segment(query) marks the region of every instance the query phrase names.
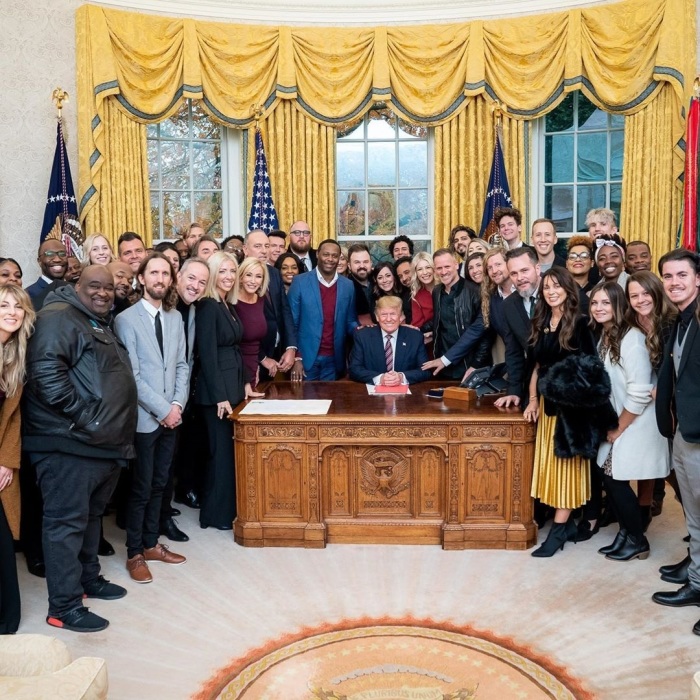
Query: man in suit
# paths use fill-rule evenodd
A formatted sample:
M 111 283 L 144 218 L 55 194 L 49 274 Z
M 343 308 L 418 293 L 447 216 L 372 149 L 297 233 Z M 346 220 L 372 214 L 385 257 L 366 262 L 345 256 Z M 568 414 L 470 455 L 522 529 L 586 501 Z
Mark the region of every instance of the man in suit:
M 329 381 L 344 376 L 346 369 L 345 339 L 352 334 L 358 325 L 353 282 L 337 274 L 337 268 L 340 257 L 340 247 L 336 240 L 326 239 L 319 245 L 317 270 L 295 276 L 287 294 L 298 341 L 298 347 L 292 374 L 292 381 L 301 381 L 304 376 L 309 380 Z
M 170 474 L 176 441 L 176 429 L 181 423 L 181 417 L 188 395 L 189 370 L 185 354 L 185 335 L 181 314 L 171 306 L 174 301 L 171 297 L 172 266 L 164 255 L 156 252 L 147 257 L 138 268 L 138 280 L 144 293 L 142 299 L 115 318 L 115 331 L 128 350 L 138 392 L 138 421 L 136 435 L 136 455 L 127 507 L 126 525 L 127 535 L 127 569 L 132 579 L 139 584 L 153 581 L 147 562 L 182 564 L 186 557 L 174 553 L 158 542 L 161 502 Z
M 422 333 L 416 329 L 401 325 L 402 300 L 395 296 L 386 296 L 378 299 L 375 308 L 375 314 L 379 325 L 355 331 L 353 348 L 350 357 L 349 373 L 351 380 L 378 385 L 391 386 L 415 383 L 428 380 L 431 376 L 429 371 L 422 370 L 421 365 L 428 360 Z
M 675 607 L 694 605 L 700 607 L 700 411 L 700 328 L 698 322 L 698 296 L 700 292 L 700 256 L 682 248 L 667 253 L 660 259 L 658 267 L 667 297 L 677 308 L 679 313 L 667 345 L 659 374 L 656 398 L 657 424 L 662 435 L 673 439 L 672 464 L 679 485 L 688 532 L 690 536 L 689 548 L 690 562 L 687 568 L 687 582 L 677 591 L 653 593 L 652 599 L 659 604 Z M 700 620 L 693 627 L 693 633 L 700 636 Z
M 308 223 L 300 220 L 293 223 L 290 229 L 290 242 L 288 250 L 293 253 L 301 260 L 302 264 L 307 271 L 310 271 L 317 266 L 317 251 L 311 248 L 311 231 Z
M 544 273 L 553 266 L 566 267 L 566 261 L 555 253 L 554 248 L 558 240 L 554 222 L 550 219 L 545 218 L 541 218 L 534 221 L 532 225 L 531 236 L 531 240 L 538 257 L 541 272 Z
M 134 232 L 127 231 L 118 238 L 117 253 L 120 261 L 129 265 L 135 275 L 137 274 L 141 263 L 146 258 L 146 248 L 140 235 Z
M 37 259 L 42 274 L 37 281 L 26 288 L 34 307 L 38 311 L 41 307 L 45 298 L 47 288 L 55 282 L 62 281 L 66 273 L 68 262 L 68 257 L 65 245 L 58 239 L 46 239 L 40 246 Z
M 371 311 L 371 283 L 372 263 L 369 249 L 364 243 L 355 243 L 348 248 L 348 263 L 349 273 L 348 277 L 353 283 L 355 292 L 356 312 L 359 323 L 364 326 L 372 326 Z

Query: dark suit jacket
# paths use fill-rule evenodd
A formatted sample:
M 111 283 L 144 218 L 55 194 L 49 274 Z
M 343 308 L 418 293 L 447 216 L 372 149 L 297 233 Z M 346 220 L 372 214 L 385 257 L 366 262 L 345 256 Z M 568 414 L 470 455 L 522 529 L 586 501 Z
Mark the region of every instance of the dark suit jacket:
M 696 316 L 694 316 L 686 332 L 686 336 L 677 377 L 675 371 L 672 354 L 674 342 L 678 332 L 678 320 L 677 320 L 665 349 L 663 362 L 659 373 L 655 408 L 659 431 L 666 437 L 671 438 L 678 427 L 684 440 L 691 443 L 700 443 L 700 421 L 698 411 L 700 403 L 700 330 Z
M 311 259 L 312 267 L 314 270 L 317 266 L 317 249 L 310 248 L 308 252 L 308 257 Z M 291 250 L 291 247 L 288 247 L 287 252 L 293 253 L 299 257 L 295 252 Z M 302 268 L 305 268 L 304 264 L 302 262 Z
M 371 384 L 375 376 L 382 374 L 387 371 L 384 350 L 383 332 L 379 326 L 357 329 L 354 334 L 354 343 L 350 358 L 349 374 L 352 380 Z M 401 326 L 398 331 L 394 361 L 394 371 L 403 373 L 407 382 L 411 384 L 430 379 L 432 373 L 420 369 L 423 363 L 429 361 L 422 333 L 412 328 Z
M 267 268 L 270 280 L 268 291 L 268 296 L 271 302 L 274 313 L 276 324 L 280 337 L 280 341 L 275 350 L 274 359 L 279 359 L 284 351 L 289 347 L 297 347 L 297 341 L 296 332 L 293 319 L 284 287 L 279 270 L 268 264 Z
M 243 363 L 239 345 L 242 337 L 242 327 L 234 308 L 212 298 L 204 298 L 197 303 L 195 345 L 199 361 L 199 372 L 194 393 L 195 404 L 204 405 L 213 405 L 228 400 L 233 408 L 244 399 L 244 384 L 250 381 L 251 377 L 244 377 Z
M 62 280 L 56 280 L 51 283 L 46 282 L 41 276 L 37 281 L 25 289 L 31 300 L 35 311 L 39 311 L 43 306 L 46 298 L 50 292 L 68 284 L 68 283 Z
M 531 327 L 531 321 L 525 309 L 522 297 L 516 292 L 512 292 L 503 302 L 501 308 L 504 325 L 505 362 L 508 375 L 508 394 L 516 395 L 523 398 L 526 392 L 526 388 L 524 384 L 525 377 L 526 353 Z

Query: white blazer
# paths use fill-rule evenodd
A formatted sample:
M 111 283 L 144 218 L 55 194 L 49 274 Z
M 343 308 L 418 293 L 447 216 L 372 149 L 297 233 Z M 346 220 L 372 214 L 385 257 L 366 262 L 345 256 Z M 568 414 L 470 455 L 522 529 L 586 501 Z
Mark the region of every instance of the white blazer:
M 638 329 L 630 329 L 621 342 L 619 363 L 613 365 L 608 354 L 605 358 L 604 365 L 610 377 L 612 389 L 611 402 L 618 415 L 625 409 L 638 416 L 620 436 L 614 444 L 612 462 L 612 475 L 617 480 L 629 480 L 663 478 L 669 474 L 669 449 L 667 440 L 659 433 L 656 421 L 654 403 L 651 392 L 656 380 L 645 343 L 645 337 Z M 611 443 L 605 442 L 600 445 L 596 462 L 602 466 L 611 448 Z

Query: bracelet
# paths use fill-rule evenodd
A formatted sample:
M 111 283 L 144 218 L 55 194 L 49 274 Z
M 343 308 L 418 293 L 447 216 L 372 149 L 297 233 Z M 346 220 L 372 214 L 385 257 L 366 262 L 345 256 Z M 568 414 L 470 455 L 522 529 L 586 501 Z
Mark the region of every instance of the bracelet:
M 304 359 L 300 357 L 296 357 L 295 359 L 295 363 L 298 362 L 302 362 L 303 360 Z
M 539 399 L 538 398 L 538 396 L 536 395 L 529 397 L 530 401 L 535 400 Z

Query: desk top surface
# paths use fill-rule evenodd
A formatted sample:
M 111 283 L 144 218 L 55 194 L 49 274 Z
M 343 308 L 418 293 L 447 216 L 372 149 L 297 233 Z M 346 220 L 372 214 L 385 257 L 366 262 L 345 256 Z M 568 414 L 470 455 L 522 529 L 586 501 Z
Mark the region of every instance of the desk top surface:
M 447 386 L 451 384 L 437 381 L 410 385 L 411 395 L 369 395 L 364 384 L 348 381 L 330 382 L 271 382 L 261 385 L 260 391 L 265 391 L 265 399 L 332 399 L 328 414 L 319 416 L 302 415 L 298 416 L 238 415 L 247 402 L 242 403 L 234 409 L 233 419 L 243 421 L 285 422 L 301 420 L 320 422 L 341 418 L 352 418 L 357 420 L 378 419 L 414 420 L 419 419 L 433 420 L 438 416 L 447 419 L 463 420 L 468 417 L 477 421 L 498 419 L 523 420 L 520 408 L 500 409 L 493 406 L 493 399 L 486 397 L 474 404 L 459 401 L 428 398 L 429 389 Z

